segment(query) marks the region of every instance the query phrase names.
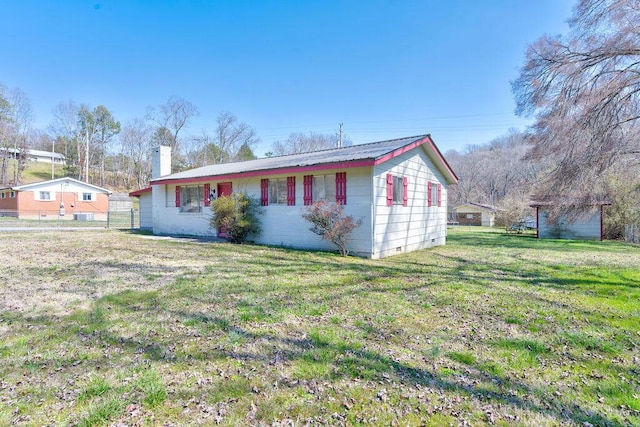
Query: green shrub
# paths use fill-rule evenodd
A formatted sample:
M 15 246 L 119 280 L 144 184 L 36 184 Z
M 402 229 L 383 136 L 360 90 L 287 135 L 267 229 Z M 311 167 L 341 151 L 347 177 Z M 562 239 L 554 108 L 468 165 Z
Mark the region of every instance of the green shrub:
M 228 196 L 223 196 L 216 199 L 211 202 L 211 208 L 213 212 L 213 216 L 211 220 L 211 225 L 219 231 L 223 230 L 226 234 L 228 240 L 234 243 L 242 243 L 246 242 L 249 236 L 258 236 L 261 231 L 261 225 L 258 216 L 263 214 L 263 209 L 260 205 L 259 200 L 243 192 L 239 192 Z

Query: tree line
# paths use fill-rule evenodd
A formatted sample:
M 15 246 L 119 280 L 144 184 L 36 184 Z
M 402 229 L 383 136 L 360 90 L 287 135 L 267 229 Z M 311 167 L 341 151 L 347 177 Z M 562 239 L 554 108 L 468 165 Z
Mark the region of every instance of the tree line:
M 533 118 L 534 124 L 524 133 L 513 132 L 483 146 L 469 147 L 461 153 L 453 152 L 446 155 L 460 178 L 460 184 L 452 193 L 452 203 L 477 202 L 491 204 L 501 208 L 501 212 L 514 218 L 525 212 L 531 197 L 552 202 L 552 216 L 577 214 L 581 207 L 603 201 L 611 202 L 605 213 L 605 232 L 609 238 L 625 237 L 625 225 L 640 225 L 640 3 L 636 0 L 580 0 L 574 7 L 567 34 L 541 37 L 526 48 L 524 63 L 512 85 L 519 116 Z
M 260 139 L 255 129 L 228 111 L 221 111 L 215 119 L 215 127 L 213 133 L 203 132 L 195 135 L 187 133 L 188 125 L 199 113 L 196 106 L 181 96 L 172 96 L 162 105 L 147 108 L 144 115 L 121 123 L 105 105 L 93 107 L 70 100 L 56 105 L 52 112 L 52 121 L 46 130 L 36 129 L 32 126 L 33 114 L 28 96 L 19 88 L 8 88 L 0 84 L 0 185 L 20 184 L 22 172 L 26 166 L 26 150 L 33 149 L 56 152 L 66 156 L 65 175 L 103 187 L 127 190 L 146 188 L 151 176 L 151 148 L 160 145 L 170 146 L 172 150 L 172 172 L 213 164 L 255 159 L 254 150 Z M 267 156 L 292 154 L 335 147 L 337 143 L 337 136 L 310 132 L 306 133 L 291 133 L 286 140 L 276 141 Z M 343 144 L 348 145 L 352 142 L 345 137 Z M 10 167 L 13 158 L 16 166 Z

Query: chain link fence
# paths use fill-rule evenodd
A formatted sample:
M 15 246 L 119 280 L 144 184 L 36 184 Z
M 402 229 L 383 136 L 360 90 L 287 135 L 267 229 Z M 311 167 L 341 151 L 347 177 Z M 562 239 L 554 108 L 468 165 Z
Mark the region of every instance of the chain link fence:
M 52 211 L 42 210 L 24 211 L 0 210 L 0 228 L 60 228 L 89 227 L 104 228 L 127 229 L 139 229 L 139 212 L 133 209 L 125 211 L 115 211 L 66 214 L 58 210 Z

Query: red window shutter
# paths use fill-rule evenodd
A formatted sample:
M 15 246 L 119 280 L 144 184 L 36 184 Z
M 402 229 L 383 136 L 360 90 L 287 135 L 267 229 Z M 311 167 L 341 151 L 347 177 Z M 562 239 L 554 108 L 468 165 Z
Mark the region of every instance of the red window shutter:
M 176 186 L 175 193 L 175 207 L 179 207 L 181 206 L 180 187 L 181 186 Z
M 393 175 L 389 174 L 387 174 L 386 181 L 386 194 L 387 206 L 392 206 L 393 204 Z
M 205 184 L 204 185 L 204 206 L 206 207 L 210 206 L 210 185 L 211 184 L 207 183 Z
M 431 206 L 432 204 L 433 197 L 432 192 L 432 184 L 431 182 L 427 182 L 427 206 Z
M 287 177 L 287 205 L 292 206 L 296 205 L 295 204 L 295 177 L 293 176 L 291 177 Z
M 405 175 L 405 177 L 403 177 L 403 206 L 408 206 L 408 179 Z
M 267 179 L 261 179 L 261 206 L 268 206 L 269 185 L 269 180 Z
M 339 204 L 346 205 L 346 172 L 340 172 L 336 174 L 336 202 Z
M 442 205 L 442 184 L 438 183 L 437 192 L 437 199 L 438 207 L 441 207 Z
M 313 184 L 313 176 L 311 175 L 305 175 L 303 179 L 304 197 L 303 196 L 304 204 L 305 205 L 311 205 L 313 202 L 313 196 L 312 192 Z

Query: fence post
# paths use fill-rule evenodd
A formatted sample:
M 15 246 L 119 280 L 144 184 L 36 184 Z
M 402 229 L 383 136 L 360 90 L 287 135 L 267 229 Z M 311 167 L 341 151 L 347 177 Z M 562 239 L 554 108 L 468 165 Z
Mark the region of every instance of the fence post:
M 130 212 L 131 230 L 134 230 L 134 210 L 135 209 L 131 208 Z
M 107 211 L 107 227 L 109 230 L 110 226 L 110 211 Z

